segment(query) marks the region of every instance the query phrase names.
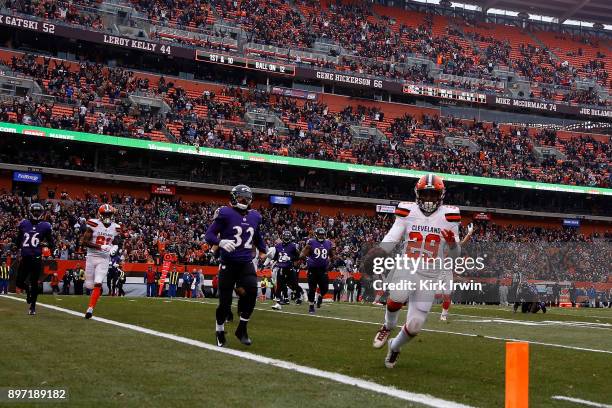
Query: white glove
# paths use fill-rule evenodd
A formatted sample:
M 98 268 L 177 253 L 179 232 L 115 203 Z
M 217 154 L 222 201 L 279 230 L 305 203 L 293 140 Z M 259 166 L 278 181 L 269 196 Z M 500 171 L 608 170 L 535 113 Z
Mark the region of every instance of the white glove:
M 234 241 L 232 240 L 224 239 L 219 241 L 219 247 L 226 251 L 227 253 L 232 252 L 236 249 L 236 245 Z
M 469 223 L 471 224 L 468 224 L 467 229 L 468 233 L 472 234 L 470 233 L 472 233 L 474 228 L 473 223 Z
M 110 245 L 105 245 L 105 244 L 100 246 L 100 250 L 104 252 L 109 253 L 111 252 L 112 246 Z
M 112 245 L 110 251 L 110 255 L 112 256 L 116 255 L 118 250 L 118 246 L 116 245 Z

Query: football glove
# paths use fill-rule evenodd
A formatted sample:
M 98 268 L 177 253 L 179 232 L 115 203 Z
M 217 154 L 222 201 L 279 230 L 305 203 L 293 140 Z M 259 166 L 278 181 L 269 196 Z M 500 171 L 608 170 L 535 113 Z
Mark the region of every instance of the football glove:
M 450 248 L 454 248 L 455 247 L 457 243 L 455 237 L 455 236 L 452 230 L 442 230 L 441 234 L 444 239 Z
M 236 249 L 236 245 L 234 241 L 232 240 L 224 239 L 219 242 L 219 247 L 221 248 L 227 252 L 232 252 Z

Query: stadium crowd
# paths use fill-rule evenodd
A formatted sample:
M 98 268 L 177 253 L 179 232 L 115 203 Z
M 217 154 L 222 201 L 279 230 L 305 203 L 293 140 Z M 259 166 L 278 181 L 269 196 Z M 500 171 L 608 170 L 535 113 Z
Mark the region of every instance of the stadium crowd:
M 409 56 L 424 56 L 438 64 L 443 73 L 484 80 L 475 84 L 471 81 L 453 81 L 453 85 L 486 91 L 498 92 L 504 89 L 486 86 L 484 81 L 497 81 L 493 70 L 498 67 L 508 67 L 527 79 L 540 85 L 551 84 L 565 89 L 574 85 L 580 77 L 595 80 L 605 87 L 610 88 L 609 77 L 605 66 L 607 57 L 598 43 L 586 35 L 582 39 L 585 45 L 600 51 L 584 62 L 571 64 L 565 59 L 572 51 L 550 50 L 540 42 L 525 35 L 517 28 L 508 35 L 496 34 L 494 29 L 487 32 L 479 22 L 469 17 L 445 18 L 427 13 L 415 13 L 414 23 L 409 18 L 399 21 L 369 4 L 336 1 L 322 2 L 311 0 L 298 0 L 295 5 L 283 0 L 264 2 L 253 0 L 172 0 L 166 1 L 132 0 L 126 3 L 137 11 L 136 15 L 146 16 L 153 24 L 186 29 L 203 29 L 222 37 L 229 35 L 214 25 L 216 20 L 241 28 L 245 35 L 246 42 L 280 46 L 284 49 L 312 49 L 316 41 L 333 45 L 330 54 L 341 57 L 337 63 L 318 59 L 309 63 L 339 70 L 426 83 L 433 82 L 426 65 L 408 67 Z M 104 28 L 101 18 L 92 12 L 99 4 L 86 0 L 68 2 L 50 0 L 34 3 L 12 0 L 5 0 L 6 8 L 18 12 L 100 29 Z M 596 99 L 573 98 L 573 91 L 554 94 L 571 102 L 607 105 L 608 101 Z M 219 44 L 174 35 L 171 40 L 217 49 Z M 582 47 L 575 51 L 582 56 Z M 300 57 L 295 62 L 305 62 Z
M 111 203 L 118 209 L 115 220 L 122 224 L 124 235 L 123 253 L 125 262 L 153 262 L 169 250 L 178 254 L 180 262 L 191 264 L 215 264 L 216 260 L 204 240 L 204 235 L 216 209 L 224 203 L 217 202 L 201 203 L 153 196 L 147 199 L 135 198 L 127 194 L 104 193 L 96 194 L 85 191 L 83 197 L 70 197 L 67 193 L 54 190 L 47 195 L 54 197 L 43 201 L 47 209 L 46 218 L 54 227 L 56 246 L 54 257 L 58 259 L 83 259 L 84 253 L 78 244 L 79 235 L 84 231 L 87 219 L 94 216 L 100 203 Z M 476 231 L 466 251 L 488 255 L 487 269 L 478 272 L 480 276 L 509 277 L 519 269 L 526 276 L 540 279 L 605 281 L 608 277 L 609 246 L 612 235 L 584 235 L 571 228 L 566 229 L 522 226 L 502 226 L 494 223 L 478 221 Z M 260 207 L 264 222 L 264 237 L 269 244 L 277 243 L 283 230 L 289 230 L 297 242 L 303 243 L 312 236 L 315 228 L 321 226 L 325 228 L 336 249 L 333 268 L 348 271 L 357 271 L 361 257 L 370 246 L 379 242 L 391 226 L 394 217 L 382 214 L 372 215 L 350 215 L 339 211 L 335 216 L 328 216 L 312 211 L 274 207 Z M 0 220 L 0 257 L 5 256 L 12 251 L 16 225 L 25 216 L 30 198 L 2 191 L 0 198 L 0 209 L 5 215 Z
M 2 102 L 0 112 L 0 119 L 49 127 L 131 137 L 150 138 L 151 132 L 163 133 L 180 143 L 193 145 L 326 160 L 347 161 L 362 164 L 415 169 L 425 168 L 438 172 L 606 187 L 611 185 L 609 169 L 612 153 L 609 144 L 584 136 L 568 140 L 554 137 L 548 145 L 563 150 L 567 157 L 564 161 L 554 157 L 537 157 L 534 149 L 542 137 L 530 135 L 529 129 L 514 127 L 508 130 L 496 125 L 426 116 L 418 120 L 408 115 L 386 121 L 383 109 L 349 106 L 335 113 L 320 101 L 302 101 L 261 91 L 225 87 L 219 96 L 212 91 L 205 91 L 197 96 L 162 76 L 154 83 L 132 71 L 83 62 L 75 67 L 64 62 L 26 55 L 10 60 L 10 69 L 36 79 L 44 92 L 55 97 L 58 104 L 70 107 L 59 111 L 48 103 L 35 103 L 28 98 L 20 102 Z M 283 133 L 273 127 L 258 130 L 245 127 L 247 109 L 262 109 L 276 115 L 287 125 L 288 133 Z M 130 102 L 127 96 L 135 92 L 162 98 L 172 110 L 165 116 L 145 110 Z M 350 125 L 377 127 L 386 137 L 357 138 L 351 133 Z M 450 146 L 445 140 L 450 136 L 471 141 L 476 148 L 472 148 L 467 144 Z

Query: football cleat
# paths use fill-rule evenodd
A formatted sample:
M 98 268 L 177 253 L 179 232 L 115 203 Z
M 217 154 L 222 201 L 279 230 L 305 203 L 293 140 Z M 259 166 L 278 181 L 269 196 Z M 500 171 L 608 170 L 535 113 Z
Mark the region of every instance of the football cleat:
M 393 368 L 396 364 L 399 357 L 400 353 L 399 351 L 393 351 L 391 347 L 391 346 L 393 339 L 388 340 L 388 352 L 385 359 L 385 367 L 388 368 Z
M 315 309 L 314 305 L 309 305 L 309 314 L 315 314 Z
M 440 321 L 447 321 L 447 315 L 445 314 L 441 314 L 440 317 Z
M 217 346 L 220 347 L 224 347 L 226 343 L 225 331 L 216 331 L 216 336 Z
M 302 299 L 298 299 L 300 298 L 296 299 L 296 305 L 301 305 L 302 303 Z
M 85 319 L 91 319 L 91 318 L 93 315 L 93 311 L 94 309 L 92 307 L 88 307 L 88 308 L 85 314 Z
M 246 328 L 246 326 L 239 325 L 235 333 L 236 336 L 240 341 L 243 345 L 249 346 L 252 344 L 252 340 L 249 337 Z
M 373 347 L 377 349 L 379 349 L 383 347 L 387 341 L 390 335 L 391 331 L 391 330 L 387 329 L 384 323 L 377 333 L 374 339 L 373 343 Z
M 28 313 L 28 314 L 34 316 L 32 315 L 36 315 L 36 312 L 34 307 L 30 307 Z
M 322 296 L 319 296 L 317 300 L 317 308 L 320 308 L 323 300 Z
M 275 310 L 282 310 L 282 308 L 281 304 L 277 302 L 271 307 Z

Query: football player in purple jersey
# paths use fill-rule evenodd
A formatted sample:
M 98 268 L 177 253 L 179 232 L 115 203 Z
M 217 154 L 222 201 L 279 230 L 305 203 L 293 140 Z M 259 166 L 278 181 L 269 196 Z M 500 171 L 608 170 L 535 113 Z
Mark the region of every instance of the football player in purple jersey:
M 208 229 L 205 236 L 206 242 L 212 246 L 218 246 L 220 253 L 220 263 L 218 284 L 219 288 L 219 304 L 216 310 L 216 335 L 217 345 L 223 347 L 226 343 L 224 324 L 231 311 L 231 307 L 234 289 L 239 296 L 238 305 L 240 320 L 235 334 L 242 344 L 249 346 L 252 342 L 247 332 L 247 325 L 256 304 L 258 285 L 256 271 L 253 261 L 258 250 L 260 259 L 265 258 L 267 250 L 261 231 L 262 217 L 259 212 L 250 208 L 253 198 L 252 190 L 247 185 L 237 185 L 231 190 L 230 204 L 216 210 L 213 222 Z

